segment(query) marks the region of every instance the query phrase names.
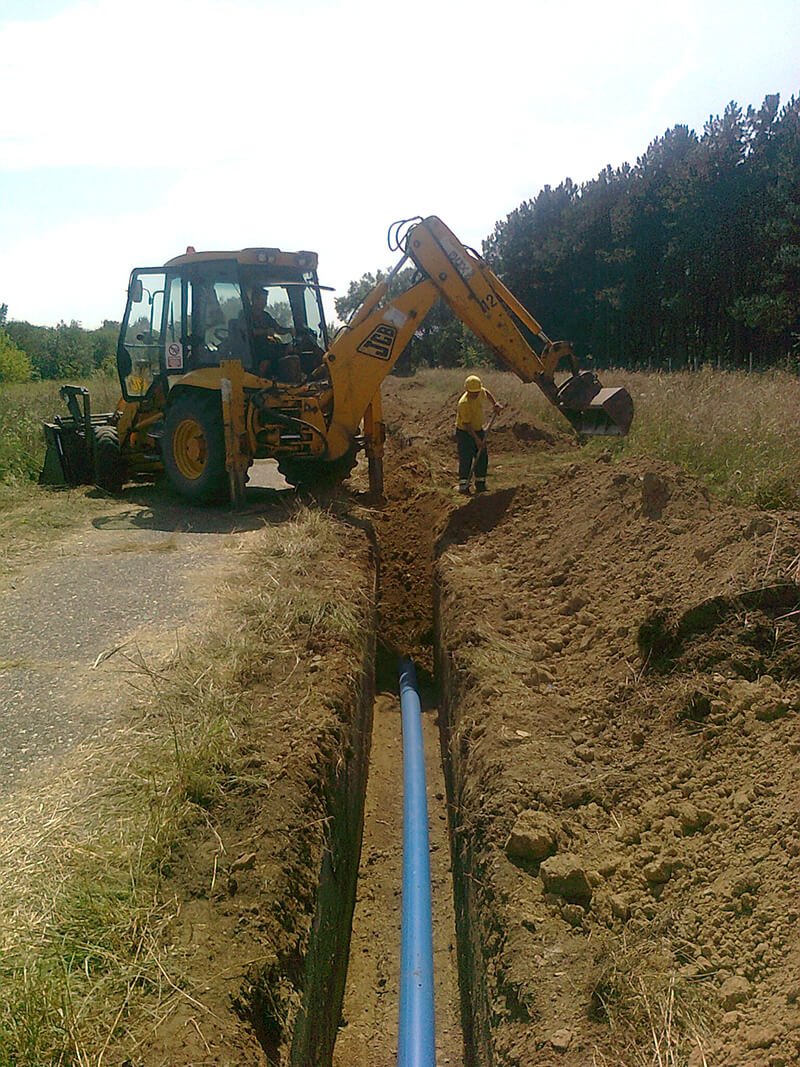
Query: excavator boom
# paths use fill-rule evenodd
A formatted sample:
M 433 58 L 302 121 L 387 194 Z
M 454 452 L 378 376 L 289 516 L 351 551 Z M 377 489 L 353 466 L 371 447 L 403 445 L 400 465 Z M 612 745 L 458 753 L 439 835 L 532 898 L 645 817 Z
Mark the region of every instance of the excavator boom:
M 470 329 L 489 346 L 499 360 L 523 380 L 536 383 L 579 433 L 586 435 L 625 435 L 629 431 L 633 416 L 633 403 L 627 390 L 620 388 L 604 388 L 592 371 L 580 371 L 574 351 L 569 343 L 551 341 L 538 322 L 507 288 L 481 257 L 465 247 L 439 218 L 430 217 L 417 224 L 408 234 L 406 250 L 422 270 L 436 269 L 443 299 Z M 555 387 L 554 374 L 558 366 L 566 359 L 571 375 L 560 388 Z M 543 345 L 540 355 L 528 342 L 518 324 L 527 328 Z M 450 267 L 442 263 L 442 256 Z
M 433 215 L 410 226 L 401 245 L 404 255 L 393 274 L 409 259 L 417 266 L 421 279 L 397 297 L 388 300 L 388 280 L 366 298 L 346 330 L 331 347 L 327 359 L 334 386 L 335 403 L 333 425 L 343 441 L 352 436 L 356 424 L 381 380 L 388 374 L 437 298 L 441 297 L 459 319 L 490 348 L 500 362 L 526 382 L 535 383 L 578 432 L 584 435 L 624 435 L 630 430 L 634 407 L 629 393 L 623 388 L 604 388 L 593 371 L 581 370 L 570 344 L 551 340 L 531 313 L 515 297 L 479 255 L 462 244 L 442 221 Z M 555 372 L 563 361 L 568 365 L 569 375 L 560 386 L 555 383 Z M 524 329 L 540 342 L 540 352 L 527 340 Z

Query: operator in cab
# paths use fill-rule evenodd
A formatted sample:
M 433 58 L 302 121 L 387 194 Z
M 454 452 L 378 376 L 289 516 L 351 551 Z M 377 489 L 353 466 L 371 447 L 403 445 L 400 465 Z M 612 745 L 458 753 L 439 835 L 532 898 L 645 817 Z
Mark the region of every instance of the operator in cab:
M 469 375 L 464 382 L 465 391 L 458 401 L 456 417 L 456 434 L 458 455 L 459 477 L 458 492 L 468 496 L 473 473 L 475 478 L 475 489 L 477 493 L 485 492 L 488 466 L 488 455 L 484 425 L 483 403 L 485 398 L 492 406 L 496 415 L 502 410 L 502 406 L 482 383 L 481 379 L 476 375 Z
M 254 336 L 261 336 L 276 341 L 280 335 L 291 335 L 293 328 L 283 326 L 266 310 L 267 294 L 263 287 L 257 286 L 252 289 L 250 298 L 251 308 L 251 315 Z
M 259 374 L 271 378 L 278 377 L 281 363 L 286 353 L 286 339 L 292 335 L 292 328 L 283 326 L 266 310 L 267 294 L 262 286 L 254 286 L 250 293 L 250 311 L 255 361 Z

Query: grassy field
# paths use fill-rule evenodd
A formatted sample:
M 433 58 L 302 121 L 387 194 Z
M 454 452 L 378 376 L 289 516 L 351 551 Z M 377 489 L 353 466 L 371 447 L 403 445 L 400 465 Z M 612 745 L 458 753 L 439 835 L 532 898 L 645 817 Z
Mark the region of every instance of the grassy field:
M 632 433 L 622 446 L 626 453 L 653 456 L 673 462 L 702 479 L 729 502 L 764 508 L 800 509 L 800 438 L 795 427 L 800 406 L 800 378 L 782 371 L 750 374 L 704 370 L 699 373 L 619 375 L 619 380 L 630 388 L 637 409 Z M 608 384 L 617 381 L 609 371 Z
M 800 437 L 795 431 L 796 414 L 800 407 L 800 379 L 783 371 L 752 374 L 705 369 L 698 373 L 648 374 L 609 370 L 600 375 L 606 385 L 625 385 L 634 396 L 635 416 L 632 432 L 626 440 L 603 439 L 588 443 L 588 455 L 609 447 L 614 453 L 646 455 L 673 462 L 704 481 L 728 501 L 769 509 L 800 507 Z M 17 500 L 36 481 L 45 454 L 41 421 L 64 409 L 56 383 L 44 382 L 7 387 L 0 392 L 0 507 Z M 530 412 L 532 419 L 543 426 L 564 431 L 564 421 L 534 386 L 524 384 L 511 374 L 488 370 L 483 372 L 484 379 L 502 400 Z M 420 370 L 416 378 L 432 396 L 444 398 L 460 389 L 464 374 L 463 368 L 443 371 Z M 95 410 L 112 410 L 119 395 L 116 379 L 98 377 L 89 383 Z

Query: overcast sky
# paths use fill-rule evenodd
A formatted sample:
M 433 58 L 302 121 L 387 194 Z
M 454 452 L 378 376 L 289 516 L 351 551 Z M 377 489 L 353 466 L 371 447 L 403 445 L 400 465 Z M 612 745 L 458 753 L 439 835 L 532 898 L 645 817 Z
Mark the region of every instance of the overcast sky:
M 591 180 L 605 165 L 634 161 L 653 139 L 678 122 L 699 131 L 733 99 L 744 108 L 777 91 L 784 103 L 800 90 L 800 0 L 676 0 L 652 6 L 647 0 L 481 0 L 18 0 L 0 0 L 0 303 L 8 303 L 9 317 L 43 325 L 76 319 L 88 329 L 121 316 L 131 267 L 160 264 L 191 244 L 199 250 L 265 245 L 319 251 L 321 280 L 343 292 L 353 277 L 394 263 L 384 235 L 393 219 L 437 213 L 465 243 L 478 247 L 497 221 L 550 182 Z

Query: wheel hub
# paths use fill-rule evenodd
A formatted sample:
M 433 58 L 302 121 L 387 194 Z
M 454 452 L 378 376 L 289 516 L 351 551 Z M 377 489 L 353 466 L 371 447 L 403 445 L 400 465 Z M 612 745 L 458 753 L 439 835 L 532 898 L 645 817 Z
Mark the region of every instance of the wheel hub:
M 208 454 L 207 442 L 202 427 L 199 422 L 191 418 L 186 418 L 177 425 L 173 440 L 173 451 L 175 463 L 182 476 L 188 479 L 198 479 L 205 470 Z

